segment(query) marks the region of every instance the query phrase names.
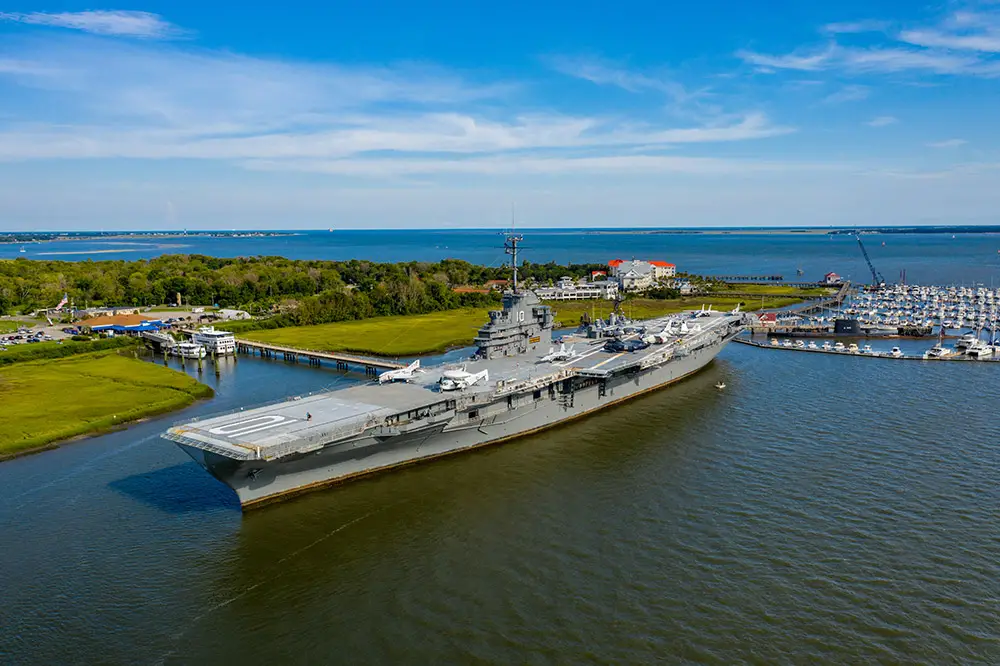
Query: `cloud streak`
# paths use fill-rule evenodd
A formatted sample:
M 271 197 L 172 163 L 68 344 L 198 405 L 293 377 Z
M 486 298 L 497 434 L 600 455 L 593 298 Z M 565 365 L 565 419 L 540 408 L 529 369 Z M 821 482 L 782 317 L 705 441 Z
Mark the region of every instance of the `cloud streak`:
M 0 12 L 0 20 L 32 25 L 72 29 L 97 35 L 127 37 L 158 40 L 182 38 L 188 36 L 189 32 L 163 19 L 160 15 L 142 11 L 93 11 L 53 13 L 38 12 L 24 13 Z

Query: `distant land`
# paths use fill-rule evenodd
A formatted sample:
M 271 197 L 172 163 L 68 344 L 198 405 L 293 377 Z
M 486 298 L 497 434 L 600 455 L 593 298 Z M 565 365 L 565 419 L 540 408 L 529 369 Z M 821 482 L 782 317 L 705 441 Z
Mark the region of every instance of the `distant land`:
M 253 231 L 249 230 L 207 231 L 142 231 L 86 232 L 0 232 L 0 243 L 17 243 L 86 240 L 91 239 L 109 240 L 132 239 L 163 239 L 201 237 L 230 238 L 264 238 L 283 237 L 297 235 L 301 232 L 275 231 Z
M 1000 225 L 944 225 L 940 226 L 834 227 L 727 227 L 705 228 L 524 228 L 524 231 L 543 234 L 620 235 L 816 235 L 893 234 L 1000 234 Z M 204 230 L 186 231 L 168 230 L 146 231 L 76 231 L 72 232 L 38 231 L 0 232 L 0 243 L 18 243 L 93 240 L 113 240 L 207 238 L 271 238 L 335 232 L 334 229 L 305 229 L 301 230 Z M 427 229 L 405 230 L 409 232 L 490 232 L 494 229 L 474 228 Z M 342 229 L 346 232 L 394 233 L 400 229 Z
M 624 229 L 620 230 L 606 229 L 583 230 L 584 233 L 596 235 L 777 235 L 800 234 L 825 235 L 886 234 L 983 234 L 1000 233 L 1000 225 L 964 225 L 962 226 L 921 226 L 899 227 L 844 227 L 840 228 L 822 227 L 782 227 L 683 229 Z

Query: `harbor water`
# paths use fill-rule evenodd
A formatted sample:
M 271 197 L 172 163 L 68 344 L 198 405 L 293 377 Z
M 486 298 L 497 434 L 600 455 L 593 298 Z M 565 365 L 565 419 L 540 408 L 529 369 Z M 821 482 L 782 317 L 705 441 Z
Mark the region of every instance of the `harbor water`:
M 170 424 L 208 413 L 341 385 L 351 380 L 333 370 L 243 357 L 200 376 L 218 391 L 214 400 L 124 430 L 0 464 L 0 662 L 5 664 L 628 663 L 832 663 L 1000 663 L 1000 472 L 999 369 L 995 364 L 892 362 L 819 354 L 786 354 L 731 344 L 705 371 L 680 384 L 541 434 L 315 493 L 242 515 L 233 495 L 159 435 Z M 906 352 L 926 348 L 928 341 L 900 341 Z
M 849 235 L 830 236 L 825 233 L 730 234 L 718 233 L 651 233 L 647 230 L 600 232 L 594 230 L 528 229 L 525 258 L 535 262 L 584 262 L 603 263 L 614 258 L 645 258 L 672 261 L 680 270 L 696 274 L 782 276 L 787 280 L 818 281 L 831 270 L 855 282 L 868 282 L 872 278 L 855 239 Z M 248 238 L 195 236 L 146 239 L 67 240 L 25 244 L 25 253 L 20 253 L 21 244 L 0 244 L 0 259 L 20 257 L 43 260 L 135 260 L 167 254 L 189 253 L 221 257 L 277 255 L 293 259 L 400 261 L 437 261 L 452 257 L 483 265 L 501 266 L 506 260 L 498 230 L 468 230 L 304 231 L 285 236 Z M 939 284 L 983 284 L 1000 288 L 1000 233 L 951 234 L 867 234 L 864 241 L 875 265 L 889 281 L 895 281 L 904 269 L 910 283 Z

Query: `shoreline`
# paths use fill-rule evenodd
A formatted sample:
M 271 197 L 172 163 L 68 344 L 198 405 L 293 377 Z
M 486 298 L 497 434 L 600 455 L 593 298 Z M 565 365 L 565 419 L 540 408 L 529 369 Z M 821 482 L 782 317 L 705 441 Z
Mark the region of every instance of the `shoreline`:
M 8 393 L 10 408 L 5 435 L 7 447 L 0 449 L 0 463 L 27 455 L 44 452 L 77 441 L 119 430 L 164 414 L 178 411 L 215 396 L 214 389 L 187 374 L 133 357 L 106 351 L 58 358 L 11 363 L 0 369 L 0 383 L 13 382 Z M 91 383 L 90 392 L 78 391 L 71 396 L 63 395 L 53 383 L 61 379 L 70 384 L 84 378 Z M 150 392 L 154 387 L 157 392 L 151 397 L 156 402 L 141 404 L 125 397 L 134 392 Z M 71 421 L 71 425 L 57 430 L 47 430 L 39 426 L 47 419 Z M 37 408 L 39 392 L 46 395 L 63 396 L 53 398 L 44 410 Z M 146 375 L 136 371 L 139 367 L 128 362 L 152 366 Z M 103 402 L 93 400 L 96 394 Z M 30 436 L 16 439 L 22 433 Z M 109 390 L 114 397 L 108 398 Z
M 209 400 L 215 395 L 214 394 L 196 398 L 182 405 L 168 407 L 162 410 L 152 411 L 136 418 L 122 421 L 111 426 L 102 426 L 90 431 L 50 441 L 34 446 L 9 452 L 0 452 L 0 464 L 16 459 L 58 449 L 64 446 L 96 437 L 124 430 L 131 426 L 149 421 L 158 416 L 188 408 L 200 402 Z
M 98 427 L 89 431 L 53 440 L 34 446 L 9 452 L 0 452 L 0 464 L 12 460 L 23 457 L 42 453 L 60 448 L 66 445 L 126 429 L 133 425 L 146 422 L 164 414 L 183 410 L 200 402 L 210 400 L 214 395 L 214 389 L 211 394 L 200 397 L 194 397 L 189 401 L 175 406 L 170 405 L 163 408 L 150 411 L 134 418 L 123 420 L 112 425 Z

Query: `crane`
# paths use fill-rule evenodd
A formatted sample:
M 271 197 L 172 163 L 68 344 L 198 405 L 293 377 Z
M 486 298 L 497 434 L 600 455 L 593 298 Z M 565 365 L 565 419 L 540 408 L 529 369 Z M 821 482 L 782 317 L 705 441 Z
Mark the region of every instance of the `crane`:
M 871 272 L 874 285 L 876 286 L 885 284 L 885 280 L 881 273 L 876 270 L 861 240 L 860 235 L 855 234 L 855 237 L 863 254 L 865 260 Z

